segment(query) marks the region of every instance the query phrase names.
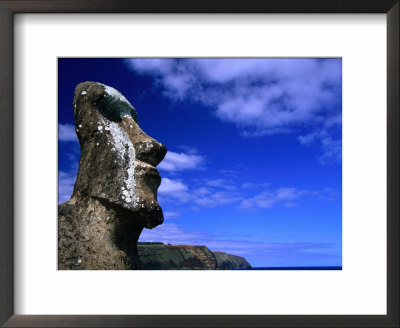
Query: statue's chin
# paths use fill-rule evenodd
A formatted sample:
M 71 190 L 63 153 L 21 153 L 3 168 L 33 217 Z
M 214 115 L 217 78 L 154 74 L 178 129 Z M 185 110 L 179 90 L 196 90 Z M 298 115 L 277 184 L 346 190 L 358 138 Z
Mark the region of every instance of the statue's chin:
M 137 223 L 146 228 L 151 229 L 163 223 L 164 219 L 162 210 L 158 202 L 153 194 L 142 194 L 138 201 L 127 201 L 102 193 L 98 194 L 93 194 L 89 197 L 96 199 L 106 205 L 113 207 L 118 210 L 119 209 L 123 211 L 124 215 L 134 218 Z
M 142 224 L 146 229 L 151 229 L 163 223 L 164 219 L 162 210 L 160 206 L 157 201 L 153 199 L 154 200 L 142 202 L 134 205 L 130 203 L 118 202 L 118 205 L 126 209 L 131 211 L 136 220 Z
M 164 219 L 163 214 L 161 207 L 157 204 L 156 206 L 152 206 L 148 209 L 145 210 L 145 215 L 144 219 L 145 223 L 145 228 L 151 229 L 163 223 Z

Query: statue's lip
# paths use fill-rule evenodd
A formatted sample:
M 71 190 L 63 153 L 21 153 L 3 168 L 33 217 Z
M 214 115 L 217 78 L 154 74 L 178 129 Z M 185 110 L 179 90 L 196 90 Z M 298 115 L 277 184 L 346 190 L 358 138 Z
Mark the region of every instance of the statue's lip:
M 151 166 L 149 169 L 148 173 L 145 174 L 148 175 L 159 177 L 161 180 L 161 177 L 158 170 L 154 167 Z
M 144 164 L 142 164 L 145 168 L 145 172 L 143 172 L 143 176 L 152 179 L 156 179 L 157 183 L 161 183 L 161 177 L 159 171 L 153 166 L 147 163 L 143 162 L 142 163 Z

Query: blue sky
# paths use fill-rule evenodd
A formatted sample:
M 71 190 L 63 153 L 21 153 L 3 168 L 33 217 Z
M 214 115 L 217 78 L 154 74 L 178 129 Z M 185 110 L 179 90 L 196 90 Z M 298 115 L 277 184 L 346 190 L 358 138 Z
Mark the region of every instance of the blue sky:
M 72 104 L 74 88 L 78 83 L 90 80 L 110 85 L 121 92 L 137 110 L 140 126 L 146 133 L 166 145 L 168 153 L 158 167 L 163 180 L 157 195 L 165 217 L 164 224 L 151 230 L 144 229 L 140 241 L 160 241 L 173 244 L 205 245 L 211 249 L 243 256 L 254 266 L 340 266 L 342 262 L 342 117 L 342 59 L 90 59 L 60 58 L 58 64 L 59 138 L 59 203 L 68 200 L 73 189 L 79 162 L 80 148 L 74 131 Z

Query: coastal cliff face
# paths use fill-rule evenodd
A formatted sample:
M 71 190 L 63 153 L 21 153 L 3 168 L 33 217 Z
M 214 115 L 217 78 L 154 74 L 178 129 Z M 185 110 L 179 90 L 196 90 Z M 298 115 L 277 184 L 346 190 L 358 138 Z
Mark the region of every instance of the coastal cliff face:
M 224 252 L 213 251 L 214 254 L 217 261 L 217 265 L 218 269 L 226 270 L 235 269 L 240 269 L 251 268 L 251 266 L 244 257 L 228 254 Z
M 250 265 L 244 258 L 221 252 L 216 252 L 210 251 L 206 246 L 178 245 L 166 245 L 162 243 L 138 243 L 138 251 L 141 264 L 141 269 L 146 270 L 183 270 L 187 269 L 204 270 L 220 270 L 244 268 L 251 268 Z

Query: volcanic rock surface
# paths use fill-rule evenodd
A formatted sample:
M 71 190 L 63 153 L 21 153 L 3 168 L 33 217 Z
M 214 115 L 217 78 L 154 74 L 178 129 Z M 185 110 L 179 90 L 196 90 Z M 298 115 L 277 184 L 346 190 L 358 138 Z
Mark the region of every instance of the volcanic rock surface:
M 137 241 L 143 228 L 153 228 L 163 222 L 163 213 L 157 201 L 157 192 L 161 179 L 155 167 L 165 156 L 167 148 L 140 130 L 135 109 L 123 95 L 111 87 L 95 82 L 85 82 L 76 86 L 73 103 L 75 126 L 81 149 L 81 154 L 78 174 L 71 199 L 59 205 L 58 234 L 58 269 L 135 269 L 140 266 L 137 251 Z

